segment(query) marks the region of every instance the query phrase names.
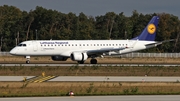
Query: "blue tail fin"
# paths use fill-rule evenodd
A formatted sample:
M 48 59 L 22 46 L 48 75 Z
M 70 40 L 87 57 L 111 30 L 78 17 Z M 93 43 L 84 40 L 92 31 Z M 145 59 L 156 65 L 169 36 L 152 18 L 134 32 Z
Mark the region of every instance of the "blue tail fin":
M 158 24 L 159 18 L 158 16 L 154 16 L 143 31 L 140 35 L 130 40 L 139 40 L 154 41 L 155 39 L 156 33 Z

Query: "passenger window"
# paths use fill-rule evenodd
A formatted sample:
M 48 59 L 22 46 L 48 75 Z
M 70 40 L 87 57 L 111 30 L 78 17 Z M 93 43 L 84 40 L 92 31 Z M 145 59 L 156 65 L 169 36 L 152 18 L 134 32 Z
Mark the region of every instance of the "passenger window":
M 26 44 L 23 44 L 24 47 L 26 47 Z

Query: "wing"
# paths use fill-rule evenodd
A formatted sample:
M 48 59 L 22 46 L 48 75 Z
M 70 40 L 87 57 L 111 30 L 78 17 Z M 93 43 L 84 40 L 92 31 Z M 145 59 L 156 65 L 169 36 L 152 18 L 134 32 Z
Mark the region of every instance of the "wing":
M 96 50 L 88 50 L 85 52 L 89 55 L 94 55 L 92 54 L 101 55 L 104 53 L 115 51 L 117 51 L 122 50 L 127 48 L 116 48 L 112 47 L 110 48 L 103 48 Z

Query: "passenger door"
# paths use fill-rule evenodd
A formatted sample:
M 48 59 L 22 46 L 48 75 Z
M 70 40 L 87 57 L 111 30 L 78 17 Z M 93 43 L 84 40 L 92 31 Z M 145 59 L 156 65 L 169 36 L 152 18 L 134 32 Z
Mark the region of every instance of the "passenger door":
M 38 46 L 36 41 L 33 41 L 33 50 L 35 53 L 38 49 Z

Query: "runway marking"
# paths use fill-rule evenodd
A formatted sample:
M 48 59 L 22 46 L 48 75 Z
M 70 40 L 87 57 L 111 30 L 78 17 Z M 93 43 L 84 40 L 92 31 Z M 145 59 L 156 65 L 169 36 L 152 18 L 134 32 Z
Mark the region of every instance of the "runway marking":
M 35 82 L 33 83 L 39 83 L 43 82 L 56 78 L 58 76 L 37 76 L 32 78 L 31 78 L 25 81 L 26 82 L 31 83 Z
M 38 80 L 34 81 L 35 83 L 39 82 L 39 83 L 47 81 L 52 79 L 56 77 L 54 76 L 48 76 L 43 78 L 42 78 Z

